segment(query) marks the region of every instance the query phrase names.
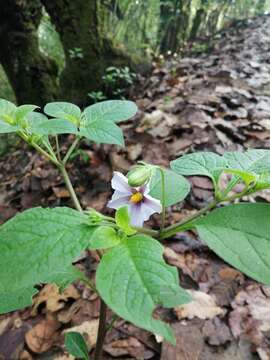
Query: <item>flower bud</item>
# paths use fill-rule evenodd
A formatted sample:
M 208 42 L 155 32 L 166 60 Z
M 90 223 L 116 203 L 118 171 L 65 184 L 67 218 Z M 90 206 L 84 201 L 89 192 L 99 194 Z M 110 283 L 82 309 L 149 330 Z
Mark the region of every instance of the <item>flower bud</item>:
M 142 165 L 138 165 L 131 169 L 127 175 L 128 180 L 128 184 L 133 187 L 137 187 L 143 185 L 150 180 L 151 174 L 151 167 Z

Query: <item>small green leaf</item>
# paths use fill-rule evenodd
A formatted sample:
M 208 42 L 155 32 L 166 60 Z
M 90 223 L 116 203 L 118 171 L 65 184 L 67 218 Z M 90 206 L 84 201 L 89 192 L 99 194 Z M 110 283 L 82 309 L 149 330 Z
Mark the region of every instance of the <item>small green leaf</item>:
M 17 124 L 27 115 L 32 112 L 39 107 L 35 105 L 22 105 L 18 107 L 17 107 L 15 115 L 15 119 Z
M 253 192 L 258 191 L 265 189 L 266 189 L 270 188 L 270 174 L 269 172 L 267 173 L 263 173 L 258 176 L 255 186 L 252 189 Z
M 270 204 L 256 203 L 258 204 L 237 204 L 218 209 L 193 224 L 197 229 L 200 236 L 213 251 L 230 264 L 237 268 L 249 276 L 265 284 L 270 285 L 270 255 L 269 251 L 270 247 Z
M 53 117 L 58 118 L 64 119 L 72 122 L 77 125 L 80 121 L 81 111 L 79 107 L 71 103 L 65 102 L 52 102 L 47 104 L 44 108 L 44 112 L 48 115 Z
M 236 175 L 242 178 L 243 182 L 248 186 L 252 184 L 255 184 L 257 180 L 258 176 L 257 174 L 251 172 L 243 171 L 245 170 L 231 169 L 225 169 L 224 172 L 227 173 L 231 174 Z
M 75 357 L 79 359 L 83 359 L 87 360 L 89 359 L 88 354 L 88 348 L 86 342 L 84 338 L 80 333 L 76 332 L 67 332 L 65 335 L 65 346 L 68 352 Z
M 174 172 L 170 170 L 163 170 L 165 177 L 165 206 L 167 207 L 175 204 L 185 199 L 188 194 L 190 190 L 190 184 L 183 176 L 179 175 Z M 150 195 L 157 199 L 162 200 L 162 180 L 160 171 L 157 168 L 151 178 L 149 186 L 150 186 Z
M 0 120 L 0 134 L 8 133 L 12 133 L 17 131 L 19 130 L 18 126 L 11 125 L 7 123 Z
M 116 223 L 128 236 L 136 233 L 136 230 L 130 226 L 130 219 L 127 206 L 123 206 L 116 211 L 115 217 Z
M 78 135 L 79 133 L 77 126 L 75 125 L 71 122 L 67 120 L 63 119 L 50 119 L 52 120 L 47 120 L 33 127 L 33 131 L 38 134 L 45 135 L 67 134 L 74 134 Z
M 91 240 L 89 246 L 90 249 L 105 249 L 113 247 L 119 244 L 120 243 L 120 239 L 116 232 L 112 227 L 106 226 L 99 226 L 94 232 L 91 238 Z
M 172 330 L 168 325 L 161 321 L 153 318 L 153 311 L 157 305 L 170 306 L 170 307 L 185 303 L 190 300 L 190 296 L 178 284 L 178 273 L 176 268 L 170 266 L 165 263 L 162 255 L 163 249 L 162 245 L 150 237 L 143 235 L 135 235 L 122 241 L 121 244 L 113 248 L 107 252 L 103 256 L 98 268 L 96 276 L 96 283 L 98 291 L 101 296 L 107 304 L 116 314 L 140 327 L 162 336 L 167 340 L 175 344 L 175 339 Z
M 110 121 L 96 121 L 88 124 L 84 127 L 83 125 L 80 129 L 80 134 L 93 141 L 97 143 L 115 144 L 117 145 L 124 146 L 124 141 L 123 134 L 121 128 L 117 126 L 117 125 Z
M 137 110 L 137 106 L 134 102 L 121 100 L 110 100 L 108 101 L 104 101 L 90 106 L 85 109 L 83 114 L 87 123 L 91 122 L 102 121 L 107 121 L 118 122 L 130 119 L 132 117 L 136 114 Z
M 54 282 L 58 283 L 61 278 L 61 284 L 67 280 L 74 278 L 74 271 L 71 265 L 72 261 L 87 247 L 93 231 L 92 227 L 86 225 L 88 218 L 87 216 L 69 208 L 62 207 L 52 209 L 34 208 L 21 213 L 5 223 L 0 228 L 0 261 L 1 265 L 0 282 L 0 313 L 15 310 L 31 304 L 31 295 L 35 292 L 34 285 L 41 283 Z M 9 294 L 14 294 L 13 299 Z
M 222 171 L 227 165 L 226 159 L 214 153 L 208 152 L 196 152 L 198 153 L 188 154 L 183 156 L 171 162 L 171 168 L 177 173 L 181 175 L 189 176 L 198 175 L 205 176 L 211 178 L 215 185 L 216 185 L 219 177 Z

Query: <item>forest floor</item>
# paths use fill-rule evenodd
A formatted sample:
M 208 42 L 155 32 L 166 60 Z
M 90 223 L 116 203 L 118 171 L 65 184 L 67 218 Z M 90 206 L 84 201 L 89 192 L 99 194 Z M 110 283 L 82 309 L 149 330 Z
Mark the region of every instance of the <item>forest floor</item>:
M 90 146 L 82 144 L 77 156 L 69 166 L 72 179 L 84 207 L 90 207 L 110 213 L 106 206 L 111 194 L 110 181 L 113 170 L 125 172 L 138 160 L 168 166 L 169 161 L 185 153 L 202 150 L 221 153 L 248 148 L 270 148 L 270 17 L 264 16 L 220 34 L 211 53 L 192 58 L 172 59 L 156 66 L 152 75 L 140 89 L 140 97 L 135 98 L 140 110 L 135 119 L 122 125 L 126 139 L 126 149 L 120 149 L 113 146 Z M 270 359 L 270 288 L 257 283 L 226 264 L 201 243 L 194 232 L 186 232 L 165 243 L 165 257 L 168 263 L 178 267 L 182 286 L 191 290 L 194 300 L 190 305 L 169 310 L 158 309 L 157 314 L 173 325 L 178 345 L 174 347 L 120 319 L 116 320 L 111 331 L 106 335 L 104 358 L 182 360 L 233 360 Z M 35 298 L 31 308 L 0 316 L 0 359 L 52 359 L 64 360 L 73 358 L 63 351 L 64 332 L 71 329 L 85 333 L 90 347 L 94 347 L 97 329 L 99 302 L 95 295 L 80 283 L 76 283 L 60 294 L 55 286 L 46 284 Z M 72 205 L 59 173 L 43 158 L 21 144 L 0 159 L 0 221 L 4 222 L 19 211 L 34 206 L 45 206 Z M 166 222 L 178 221 L 185 215 L 203 207 L 212 196 L 212 185 L 206 177 L 190 177 L 193 191 L 183 204 L 169 209 Z M 76 264 L 93 279 L 97 262 L 92 252 L 89 257 L 84 257 Z M 270 201 L 270 191 L 265 191 L 248 200 Z M 151 221 L 153 226 L 158 226 L 159 217 L 155 215 Z M 71 138 L 61 143 L 63 151 L 68 145 Z

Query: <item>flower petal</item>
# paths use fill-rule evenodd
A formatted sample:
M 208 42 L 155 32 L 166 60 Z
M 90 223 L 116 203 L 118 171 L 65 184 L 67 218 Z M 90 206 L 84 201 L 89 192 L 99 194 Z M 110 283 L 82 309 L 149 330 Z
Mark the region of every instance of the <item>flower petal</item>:
M 154 212 L 161 213 L 162 211 L 162 207 L 161 202 L 157 199 L 156 199 L 149 195 L 148 195 L 144 197 L 144 203 L 147 207 L 151 208 Z
M 148 184 L 146 184 L 138 188 L 139 193 L 140 192 L 145 196 L 150 192 L 150 188 Z
M 115 198 L 111 200 L 107 203 L 107 207 L 115 209 L 117 209 L 125 205 L 129 205 L 129 201 L 130 195 L 126 196 L 116 197 Z
M 111 182 L 112 188 L 120 192 L 128 194 L 132 194 L 132 188 L 128 185 L 128 181 L 126 177 L 122 174 L 119 172 L 114 172 L 113 178 L 112 178 Z
M 139 203 L 135 204 L 130 204 L 129 208 L 130 222 L 132 226 L 141 227 L 143 226 L 143 222 L 145 221 L 144 217 L 144 213 L 141 211 L 142 205 L 142 203 Z
M 125 192 L 121 192 L 117 190 L 115 190 L 112 196 L 111 200 L 116 200 L 122 197 L 126 197 L 130 198 L 132 195 L 132 194 Z

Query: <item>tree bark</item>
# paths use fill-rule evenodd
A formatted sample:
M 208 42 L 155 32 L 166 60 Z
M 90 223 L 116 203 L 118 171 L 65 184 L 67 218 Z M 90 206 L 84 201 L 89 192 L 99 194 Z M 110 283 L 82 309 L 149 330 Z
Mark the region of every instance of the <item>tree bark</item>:
M 182 44 L 186 37 L 186 33 L 188 25 L 188 15 L 185 8 L 189 2 L 181 0 L 175 0 L 167 1 L 162 0 L 160 3 L 160 23 L 159 30 L 160 48 L 160 52 L 164 53 L 167 51 L 175 52 Z
M 101 30 L 101 19 L 102 11 L 98 0 L 41 0 L 50 16 L 52 21 L 60 35 L 66 58 L 66 64 L 60 78 L 61 94 L 61 98 L 68 101 L 73 101 L 80 105 L 84 105 L 89 92 L 100 88 L 104 71 L 108 66 L 113 66 L 132 65 L 131 60 L 121 52 L 114 49 Z M 79 49 L 80 55 L 76 54 L 76 48 Z
M 18 103 L 33 103 L 40 106 L 47 102 L 56 98 L 58 90 L 57 81 L 57 66 L 43 55 L 39 50 L 37 30 L 42 16 L 42 7 L 40 2 L 35 0 L 0 0 L 1 11 L 0 12 L 0 42 L 1 46 L 0 61 L 14 90 L 16 97 Z

